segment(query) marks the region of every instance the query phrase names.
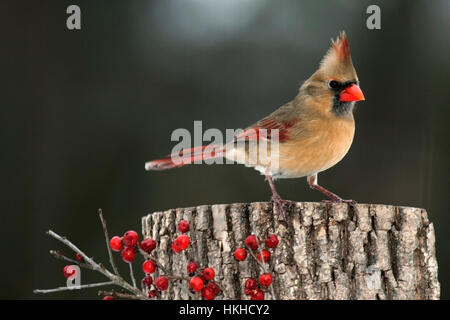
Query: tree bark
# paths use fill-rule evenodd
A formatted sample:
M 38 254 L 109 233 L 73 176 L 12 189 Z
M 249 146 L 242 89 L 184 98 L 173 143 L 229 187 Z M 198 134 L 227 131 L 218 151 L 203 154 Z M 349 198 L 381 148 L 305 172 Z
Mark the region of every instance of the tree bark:
M 249 256 L 244 262 L 238 262 L 233 255 L 235 248 L 244 247 L 244 239 L 253 233 L 263 241 L 268 234 L 275 233 L 281 241 L 275 249 L 271 249 L 270 268 L 273 275 L 274 297 L 269 289 L 266 293 L 266 299 L 439 299 L 440 287 L 438 280 L 434 228 L 424 209 L 384 205 L 362 204 L 355 205 L 300 202 L 286 205 L 286 222 L 273 214 L 271 203 L 259 203 L 203 206 L 156 212 L 142 218 L 143 237 L 153 237 L 157 242 L 155 257 L 160 264 L 174 275 L 187 276 L 186 266 L 189 261 L 197 261 L 199 268 L 212 267 L 216 270 L 215 279 L 223 291 L 216 299 L 250 299 L 244 293 L 244 283 L 248 277 L 258 278 L 261 273 L 258 264 Z M 192 244 L 184 253 L 174 253 L 171 248 L 172 241 L 178 232 L 177 223 L 181 220 L 187 220 L 190 224 L 189 236 Z M 189 293 L 187 280 L 183 280 L 178 283 L 171 283 L 168 290 L 162 293 L 161 299 L 199 299 L 201 295 Z M 156 276 L 164 273 L 157 270 Z

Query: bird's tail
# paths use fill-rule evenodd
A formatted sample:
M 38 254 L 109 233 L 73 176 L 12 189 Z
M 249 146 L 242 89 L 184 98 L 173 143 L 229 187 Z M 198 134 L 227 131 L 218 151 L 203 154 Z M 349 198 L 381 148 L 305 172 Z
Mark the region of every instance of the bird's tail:
M 177 153 L 174 153 L 163 158 L 151 161 L 145 163 L 145 169 L 148 171 L 152 170 L 157 171 L 165 170 L 183 166 L 208 159 L 212 159 L 222 157 L 224 154 L 224 148 L 221 146 L 215 146 L 210 145 L 206 146 L 195 147 L 190 149 L 184 149 Z

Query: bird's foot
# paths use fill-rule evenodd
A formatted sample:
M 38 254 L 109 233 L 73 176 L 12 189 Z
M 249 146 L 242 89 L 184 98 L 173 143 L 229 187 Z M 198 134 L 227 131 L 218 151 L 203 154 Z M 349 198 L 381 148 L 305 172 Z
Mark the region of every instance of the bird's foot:
M 283 206 L 284 204 L 288 202 L 288 201 L 281 199 L 281 197 L 276 193 L 274 193 L 271 198 L 272 203 L 273 202 L 274 210 L 278 217 L 280 217 L 281 214 L 282 220 L 286 220 L 285 210 Z

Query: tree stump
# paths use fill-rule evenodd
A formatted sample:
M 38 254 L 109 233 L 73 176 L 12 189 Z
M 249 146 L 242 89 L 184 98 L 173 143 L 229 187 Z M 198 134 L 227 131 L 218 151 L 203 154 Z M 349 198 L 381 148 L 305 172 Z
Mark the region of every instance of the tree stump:
M 256 262 L 248 257 L 244 262 L 238 262 L 233 255 L 235 248 L 244 247 L 244 239 L 252 233 L 263 240 L 272 232 L 279 237 L 280 243 L 272 252 L 269 265 L 273 275 L 274 298 L 270 292 L 266 293 L 266 299 L 439 299 L 440 287 L 438 280 L 438 269 L 435 253 L 435 241 L 434 228 L 424 209 L 386 205 L 358 204 L 353 207 L 346 204 L 292 202 L 286 206 L 286 222 L 274 215 L 272 203 L 259 202 L 247 204 L 206 205 L 152 213 L 142 218 L 143 237 L 152 237 L 158 242 L 154 255 L 159 263 L 173 274 L 187 276 L 186 264 L 194 259 L 200 268 L 213 267 L 216 272 L 215 279 L 224 291 L 216 299 L 250 299 L 244 293 L 244 281 L 250 277 L 258 278 L 260 271 Z M 171 248 L 171 243 L 177 233 L 177 224 L 181 219 L 189 221 L 191 245 L 186 252 L 174 253 Z M 162 293 L 161 299 L 198 299 L 201 295 L 194 295 L 187 290 L 188 285 L 185 280 L 182 284 L 172 283 L 167 291 Z M 159 269 L 155 275 L 163 273 Z

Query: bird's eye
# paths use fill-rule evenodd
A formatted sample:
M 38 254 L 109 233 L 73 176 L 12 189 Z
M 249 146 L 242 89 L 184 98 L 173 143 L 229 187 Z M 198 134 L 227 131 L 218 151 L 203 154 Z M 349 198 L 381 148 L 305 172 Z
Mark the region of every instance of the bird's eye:
M 329 82 L 329 87 L 335 89 L 339 87 L 339 83 L 337 81 L 333 80 Z

